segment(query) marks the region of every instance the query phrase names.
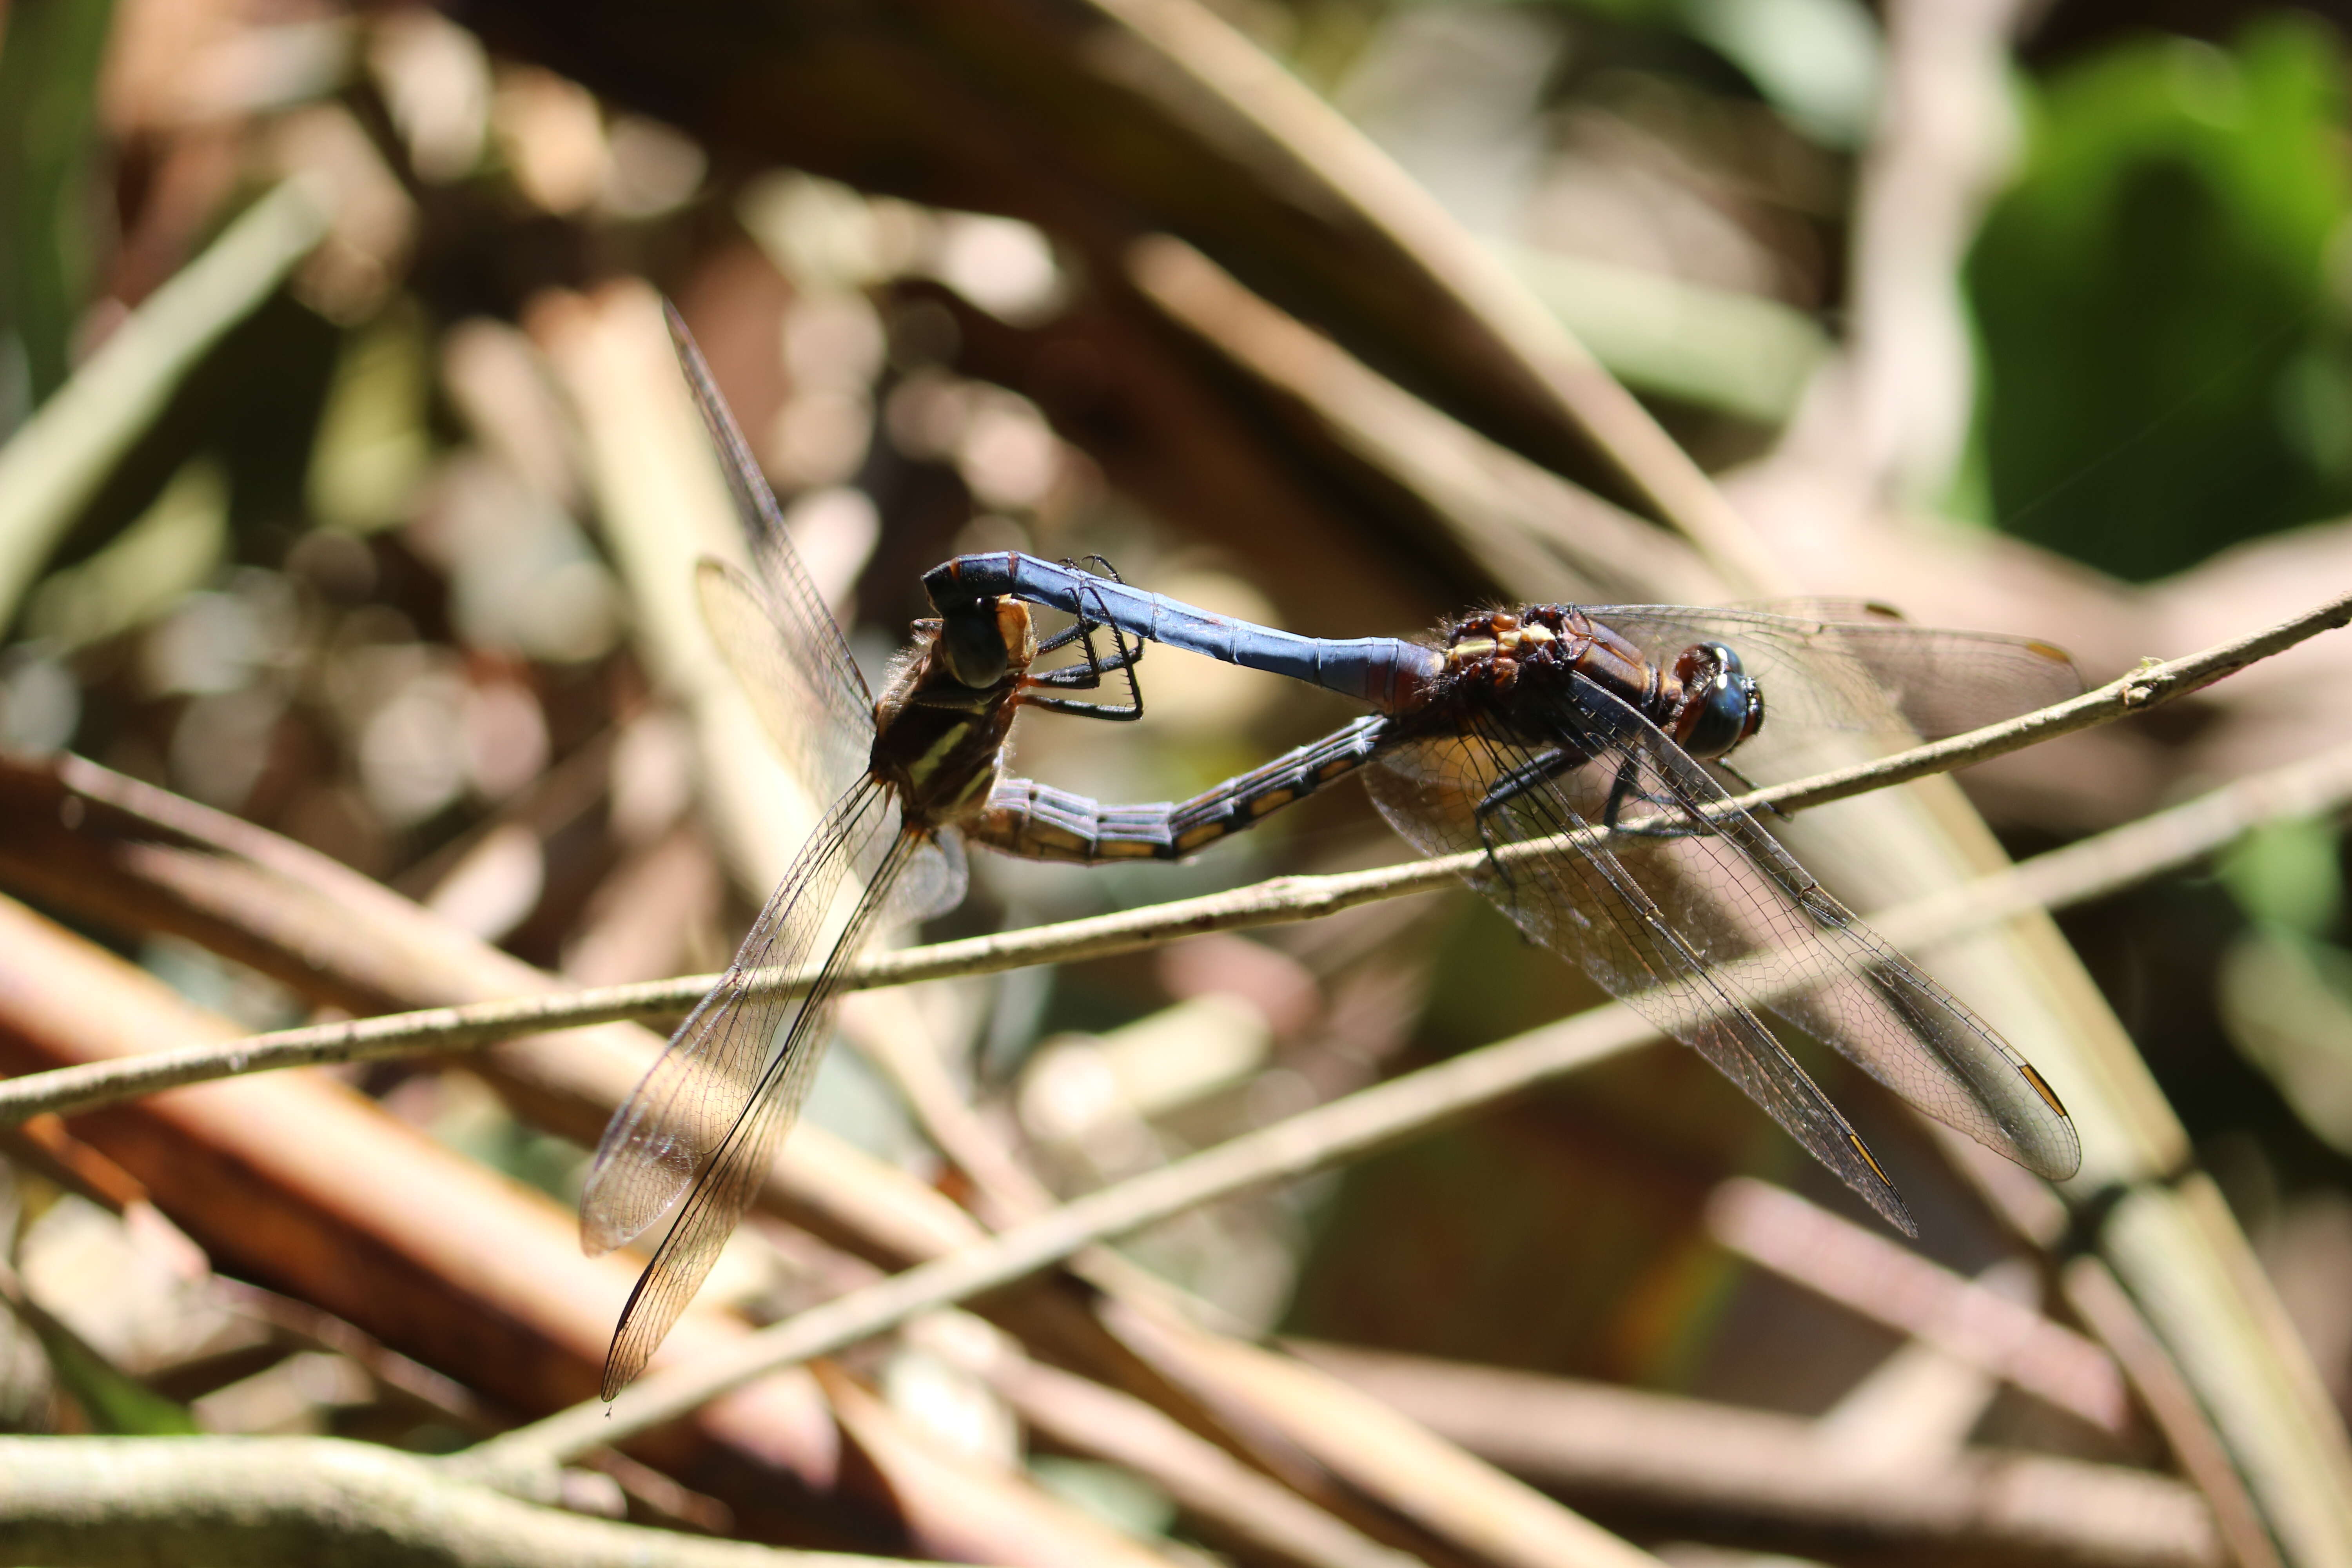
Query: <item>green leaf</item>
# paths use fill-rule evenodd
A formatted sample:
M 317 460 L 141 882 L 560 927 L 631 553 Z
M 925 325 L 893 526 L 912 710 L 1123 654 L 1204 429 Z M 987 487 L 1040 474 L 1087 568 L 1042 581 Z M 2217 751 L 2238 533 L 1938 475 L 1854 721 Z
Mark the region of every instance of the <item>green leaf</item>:
M 2232 52 L 2180 37 L 2136 37 L 2063 71 L 2029 97 L 2030 149 L 2015 183 L 1987 216 L 1967 272 L 1985 357 L 1980 438 L 1987 510 L 2005 527 L 2131 580 L 2178 572 L 2233 542 L 2335 514 L 2352 506 L 2352 437 L 2340 416 L 2352 406 L 2352 322 L 2331 277 L 2331 258 L 2352 206 L 2343 147 L 2346 127 L 2344 68 L 2335 35 L 2311 18 L 2272 16 L 2247 29 Z
M 2248 915 L 2259 921 L 2307 936 L 2321 934 L 2336 921 L 2343 907 L 2343 878 L 2337 853 L 2338 830 L 2326 821 L 2304 820 L 2270 824 L 2245 836 L 2220 861 L 2221 881 Z
M 5 11 L 5 37 L 0 37 L 0 335 L 14 335 L 24 356 L 32 401 L 37 402 L 63 384 L 70 371 L 70 342 L 88 298 L 93 262 L 89 244 L 97 202 L 89 179 L 98 150 L 95 123 L 98 79 L 111 16 L 111 0 L 18 0 Z
M 98 1433 L 121 1436 L 193 1436 L 201 1430 L 186 1407 L 160 1394 L 118 1367 L 64 1322 L 21 1295 L 8 1303 L 40 1342 L 59 1386 L 73 1397 Z

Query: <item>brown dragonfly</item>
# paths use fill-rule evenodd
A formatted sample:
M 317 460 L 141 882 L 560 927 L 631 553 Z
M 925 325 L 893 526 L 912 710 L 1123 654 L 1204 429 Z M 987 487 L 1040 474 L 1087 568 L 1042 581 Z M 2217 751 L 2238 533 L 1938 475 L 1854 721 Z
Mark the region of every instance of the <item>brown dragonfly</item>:
M 593 1254 L 656 1234 L 652 1258 L 623 1310 L 604 1373 L 607 1399 L 640 1372 L 698 1288 L 750 1202 L 806 1095 L 830 1033 L 843 972 L 879 928 L 953 907 L 964 892 L 963 839 L 1024 854 L 1035 834 L 1023 818 L 1024 785 L 999 776 L 1013 717 L 1026 707 L 1111 721 L 1139 718 L 1143 707 L 1132 668 L 1143 651 L 1117 633 L 1107 655 L 1093 641 L 1102 623 L 1086 616 L 1042 641 L 1022 601 L 960 597 L 955 614 L 918 623 L 877 699 L 789 539 L 775 500 L 680 319 L 668 315 L 682 369 L 726 473 L 754 571 L 705 559 L 697 577 L 704 617 L 776 746 L 813 799 L 831 805 L 750 930 L 729 970 L 684 1022 L 604 1131 L 581 1201 L 583 1245 Z M 797 1000 L 752 988 L 757 971 L 800 969 L 822 947 L 825 954 L 813 989 Z M 1065 695 L 1099 688 L 1111 674 L 1125 676 L 1126 701 L 1106 702 Z M 1076 645 L 1077 661 L 1047 669 L 1038 659 Z M 1097 858 L 1126 858 L 1115 845 Z

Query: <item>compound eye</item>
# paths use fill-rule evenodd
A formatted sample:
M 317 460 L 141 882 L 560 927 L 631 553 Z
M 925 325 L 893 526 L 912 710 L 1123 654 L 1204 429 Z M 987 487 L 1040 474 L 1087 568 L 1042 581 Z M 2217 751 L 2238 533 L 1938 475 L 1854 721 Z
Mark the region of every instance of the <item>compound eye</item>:
M 1721 644 L 1706 644 L 1686 650 L 1676 667 L 1687 681 L 1680 739 L 1686 752 L 1698 759 L 1719 757 L 1732 750 L 1761 725 L 1763 700 L 1754 680 L 1746 675 L 1736 653 Z
M 1003 679 L 1009 667 L 1006 632 L 992 601 L 983 599 L 945 610 L 939 648 L 948 672 L 957 683 L 970 689 L 986 689 Z

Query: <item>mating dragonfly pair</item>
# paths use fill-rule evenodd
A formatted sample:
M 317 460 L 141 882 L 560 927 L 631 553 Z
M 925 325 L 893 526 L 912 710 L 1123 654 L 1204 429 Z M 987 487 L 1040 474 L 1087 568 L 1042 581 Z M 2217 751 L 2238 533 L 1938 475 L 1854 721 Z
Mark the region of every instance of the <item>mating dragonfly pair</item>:
M 924 579 L 939 618 L 919 622 L 876 700 L 785 533 L 775 501 L 676 315 L 678 353 L 747 530 L 755 575 L 706 560 L 698 580 L 706 618 L 781 752 L 826 814 L 751 928 L 729 972 L 687 1019 L 605 1132 L 583 1194 L 583 1241 L 599 1252 L 666 1226 L 620 1321 L 604 1373 L 607 1399 L 640 1372 L 709 1270 L 797 1112 L 828 1039 L 841 976 L 877 928 L 950 908 L 963 894 L 962 840 L 1027 858 L 1077 863 L 1181 858 L 1345 775 L 1362 770 L 1381 815 L 1424 855 L 1480 851 L 1467 879 L 1538 942 L 1580 963 L 1603 987 L 1711 1061 L 1892 1223 L 1915 1232 L 1898 1194 L 1860 1137 L 1759 1016 L 1767 1011 L 1836 1048 L 1920 1110 L 2053 1180 L 2074 1173 L 2080 1149 L 2068 1115 L 2041 1076 L 1990 1027 L 1843 909 L 1731 799 L 1711 771 L 1763 729 L 1951 733 L 2073 695 L 2082 682 L 2064 654 L 2039 641 L 1910 627 L 1864 605 L 1817 605 L 1799 616 L 1735 608 L 1540 605 L 1464 616 L 1433 641 L 1311 639 L 1199 610 L 1076 568 L 1010 552 L 958 558 Z M 1370 716 L 1185 802 L 1109 806 L 1001 772 L 1013 719 L 1024 707 L 1114 721 L 1141 714 L 1135 668 L 1149 641 L 1312 683 L 1368 703 Z M 805 998 L 754 993 L 755 971 L 801 968 L 829 929 L 831 944 Z M 1032 605 L 1074 616 L 1066 630 L 1040 641 Z M 1080 699 L 1118 677 L 1125 701 Z M 856 888 L 845 922 L 833 910 Z

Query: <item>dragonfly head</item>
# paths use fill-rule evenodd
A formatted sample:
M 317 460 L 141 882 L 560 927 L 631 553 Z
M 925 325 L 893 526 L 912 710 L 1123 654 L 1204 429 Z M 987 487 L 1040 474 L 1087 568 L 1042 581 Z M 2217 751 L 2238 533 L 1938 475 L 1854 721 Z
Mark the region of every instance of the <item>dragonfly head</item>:
M 1675 673 L 1683 693 L 1670 727 L 1674 738 L 1692 757 L 1705 759 L 1722 757 L 1757 731 L 1764 720 L 1764 699 L 1755 680 L 1746 673 L 1736 652 L 1721 643 L 1705 643 L 1685 649 L 1675 661 Z
M 936 651 L 949 676 L 958 684 L 972 690 L 984 690 L 999 684 L 1013 668 L 1024 668 L 1035 655 L 1035 637 L 1028 605 L 1009 596 L 984 596 L 941 606 L 941 630 Z

